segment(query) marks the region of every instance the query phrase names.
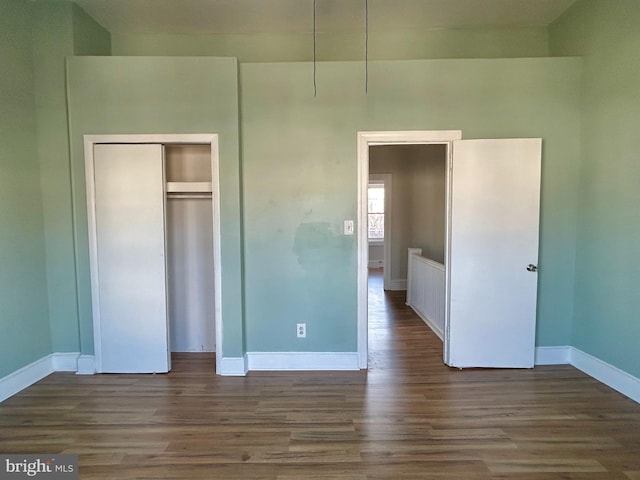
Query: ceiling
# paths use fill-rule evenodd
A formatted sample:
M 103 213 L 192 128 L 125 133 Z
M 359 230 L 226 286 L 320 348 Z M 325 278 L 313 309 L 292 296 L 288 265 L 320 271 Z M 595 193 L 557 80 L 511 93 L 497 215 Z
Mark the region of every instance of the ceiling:
M 297 33 L 308 33 L 312 32 L 313 0 L 75 0 L 77 4 L 108 30 L 113 33 L 167 33 L 216 34 Z M 383 31 L 423 29 L 546 26 L 563 13 L 576 0 L 368 0 L 369 12 L 369 27 L 371 31 Z M 329 33 L 363 32 L 365 14 L 365 0 L 316 0 L 317 31 Z

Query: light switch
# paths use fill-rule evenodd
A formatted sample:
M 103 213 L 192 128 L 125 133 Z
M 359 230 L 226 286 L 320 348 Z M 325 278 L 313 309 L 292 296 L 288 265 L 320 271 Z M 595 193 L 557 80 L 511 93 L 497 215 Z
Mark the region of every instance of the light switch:
M 354 221 L 352 220 L 345 220 L 344 223 L 344 234 L 347 235 L 353 235 L 354 233 Z

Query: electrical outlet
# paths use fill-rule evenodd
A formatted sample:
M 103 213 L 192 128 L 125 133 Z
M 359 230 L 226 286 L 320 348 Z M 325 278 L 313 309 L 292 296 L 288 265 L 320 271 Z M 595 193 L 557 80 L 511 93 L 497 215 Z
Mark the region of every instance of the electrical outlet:
M 300 338 L 305 338 L 306 336 L 306 323 L 300 323 L 298 324 L 297 325 L 297 337 Z

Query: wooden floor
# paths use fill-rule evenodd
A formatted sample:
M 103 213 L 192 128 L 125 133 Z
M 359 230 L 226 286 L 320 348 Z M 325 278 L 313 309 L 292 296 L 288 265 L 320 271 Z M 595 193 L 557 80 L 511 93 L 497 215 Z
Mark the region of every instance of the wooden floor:
M 276 479 L 280 480 L 375 479 L 640 479 L 640 406 L 569 366 L 536 367 L 532 370 L 454 370 L 442 365 L 442 343 L 404 304 L 403 293 L 382 293 L 379 274 L 370 281 L 370 355 L 368 372 L 251 373 L 245 378 L 216 377 L 212 372 L 213 357 L 205 355 L 177 355 L 172 373 L 165 375 L 108 375 L 80 376 L 58 372 L 0 404 L 0 453 L 79 453 L 81 479 Z

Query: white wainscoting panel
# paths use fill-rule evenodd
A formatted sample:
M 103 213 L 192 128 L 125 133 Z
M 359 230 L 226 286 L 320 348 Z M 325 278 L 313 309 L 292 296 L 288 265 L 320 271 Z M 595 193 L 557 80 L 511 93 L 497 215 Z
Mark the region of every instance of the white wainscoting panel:
M 423 257 L 416 253 L 414 249 L 409 249 L 408 264 L 408 277 L 410 282 L 407 286 L 407 304 L 421 317 L 440 339 L 444 339 L 445 293 L 445 265 Z

